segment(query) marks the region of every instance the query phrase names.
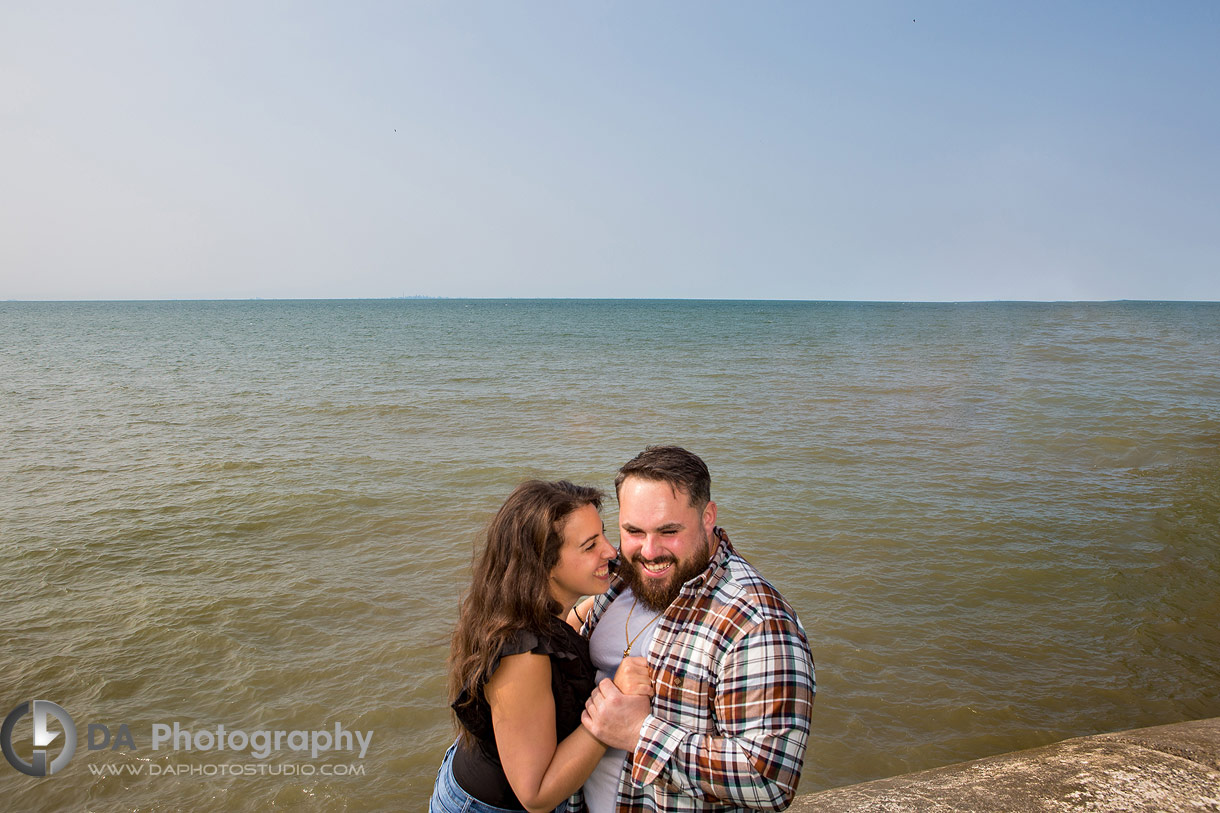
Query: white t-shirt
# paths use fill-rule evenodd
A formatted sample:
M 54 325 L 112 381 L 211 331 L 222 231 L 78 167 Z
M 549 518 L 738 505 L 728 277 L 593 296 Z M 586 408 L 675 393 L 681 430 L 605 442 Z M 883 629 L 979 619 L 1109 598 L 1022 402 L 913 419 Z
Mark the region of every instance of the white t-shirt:
M 602 615 L 590 638 L 590 651 L 593 664 L 597 667 L 597 681 L 613 677 L 623 657 L 623 651 L 632 640 L 630 656 L 645 656 L 652 641 L 660 614 L 638 604 L 630 588 L 624 588 Z M 584 797 L 590 813 L 614 813 L 619 783 L 627 755 L 626 751 L 611 748 L 607 750 L 583 787 Z

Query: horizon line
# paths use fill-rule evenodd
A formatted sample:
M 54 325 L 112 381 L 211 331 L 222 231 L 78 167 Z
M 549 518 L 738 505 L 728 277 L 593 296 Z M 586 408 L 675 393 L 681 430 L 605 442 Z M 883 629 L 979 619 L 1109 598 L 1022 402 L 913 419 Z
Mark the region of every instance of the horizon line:
M 75 303 L 80 304 L 129 303 L 226 302 L 379 302 L 402 301 L 515 301 L 522 302 L 575 301 L 598 302 L 728 302 L 838 304 L 918 304 L 941 305 L 986 304 L 1109 304 L 1132 303 L 1187 304 L 1218 304 L 1220 300 L 1198 299 L 979 299 L 947 300 L 923 299 L 833 299 L 702 297 L 507 297 L 409 295 L 382 297 L 223 297 L 72 299 L 32 299 L 10 298 L 1 301 L 5 303 L 45 304 Z

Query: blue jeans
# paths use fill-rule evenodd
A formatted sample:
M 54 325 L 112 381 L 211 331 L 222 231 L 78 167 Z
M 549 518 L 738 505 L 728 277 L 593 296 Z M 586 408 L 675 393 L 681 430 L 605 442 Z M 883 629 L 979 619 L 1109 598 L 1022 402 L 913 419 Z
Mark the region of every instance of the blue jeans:
M 508 809 L 494 806 L 478 800 L 465 791 L 455 780 L 452 769 L 452 764 L 457 745 L 456 741 L 447 751 L 437 775 L 433 793 L 429 805 L 429 813 L 505 813 Z M 564 813 L 567 808 L 566 800 L 555 809 L 555 813 Z

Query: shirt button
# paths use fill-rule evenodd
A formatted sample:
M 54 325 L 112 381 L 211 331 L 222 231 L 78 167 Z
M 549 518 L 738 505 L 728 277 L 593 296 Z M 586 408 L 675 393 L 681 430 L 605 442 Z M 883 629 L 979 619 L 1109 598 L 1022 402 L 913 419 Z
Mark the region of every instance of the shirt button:
M 683 677 L 680 675 L 675 678 L 674 685 L 680 688 L 683 684 Z

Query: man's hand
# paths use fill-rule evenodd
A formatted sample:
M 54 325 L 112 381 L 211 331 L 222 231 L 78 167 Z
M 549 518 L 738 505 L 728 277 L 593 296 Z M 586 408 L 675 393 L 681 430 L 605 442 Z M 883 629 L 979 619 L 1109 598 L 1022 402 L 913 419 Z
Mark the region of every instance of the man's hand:
M 653 685 L 651 681 L 646 658 L 641 656 L 625 657 L 616 672 L 613 680 L 615 685 L 623 694 L 650 697 L 654 695 Z
M 591 695 L 582 714 L 582 724 L 600 741 L 608 746 L 632 752 L 637 744 L 642 726 L 651 709 L 651 703 L 648 697 L 623 694 L 611 679 L 603 679 Z

